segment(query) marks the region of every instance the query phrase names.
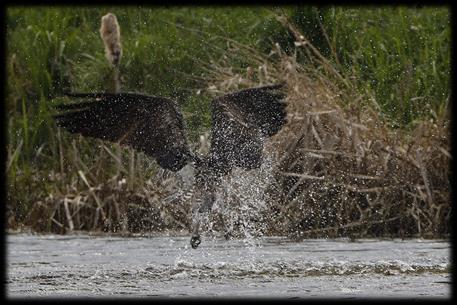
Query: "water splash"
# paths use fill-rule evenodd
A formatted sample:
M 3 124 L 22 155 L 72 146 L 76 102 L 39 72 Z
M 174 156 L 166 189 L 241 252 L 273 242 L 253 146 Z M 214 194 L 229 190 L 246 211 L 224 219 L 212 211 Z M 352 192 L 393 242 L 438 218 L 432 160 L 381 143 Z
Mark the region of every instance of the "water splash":
M 259 169 L 247 171 L 236 167 L 229 176 L 224 179 L 222 188 L 218 191 L 215 203 L 213 207 L 213 213 L 219 213 L 222 217 L 227 235 L 234 238 L 241 238 L 247 247 L 257 247 L 256 238 L 264 235 L 266 230 L 265 220 L 263 215 L 267 208 L 267 202 L 266 189 L 270 185 L 272 177 L 274 158 L 266 156 L 263 161 Z

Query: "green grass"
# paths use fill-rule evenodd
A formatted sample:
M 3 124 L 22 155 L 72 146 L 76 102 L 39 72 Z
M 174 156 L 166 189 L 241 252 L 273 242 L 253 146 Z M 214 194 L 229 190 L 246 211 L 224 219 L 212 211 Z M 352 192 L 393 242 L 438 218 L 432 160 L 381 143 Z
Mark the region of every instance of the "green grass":
M 350 70 L 355 75 L 361 75 L 360 86 L 367 86 L 375 92 L 375 97 L 384 112 L 399 126 L 406 125 L 415 119 L 424 117 L 443 110 L 450 93 L 450 11 L 446 9 L 427 8 L 415 10 L 413 15 L 407 7 L 370 9 L 363 12 L 365 17 L 362 22 L 356 22 L 356 18 L 361 13 L 353 9 L 347 12 L 354 18 L 347 17 L 336 20 L 335 24 L 347 24 L 352 31 L 340 26 L 334 29 L 338 32 L 340 45 L 346 55 L 341 55 Z M 349 38 L 353 31 L 358 31 L 353 45 L 348 44 Z
M 7 64 L 8 74 L 6 110 L 9 118 L 8 133 L 8 153 L 12 157 L 8 173 L 8 198 L 14 213 L 22 219 L 33 204 L 55 191 L 64 193 L 67 186 L 79 170 L 90 172 L 102 165 L 105 175 L 91 176 L 93 183 L 104 181 L 119 169 L 117 165 L 93 140 L 77 139 L 77 152 L 73 149 L 75 138 L 64 133 L 59 134 L 53 121 L 51 105 L 63 101 L 58 97 L 64 91 L 96 91 L 105 90 L 112 72 L 104 55 L 104 47 L 99 35 L 100 17 L 109 12 L 116 13 L 120 25 L 124 55 L 121 64 L 122 90 L 144 92 L 150 94 L 171 97 L 180 103 L 185 113 L 191 140 L 196 140 L 199 134 L 210 126 L 209 96 L 195 94 L 204 84 L 198 79 L 203 71 L 199 70 L 200 62 L 208 62 L 210 58 L 222 55 L 215 47 L 223 48 L 222 41 L 212 38 L 218 34 L 246 42 L 259 37 L 262 16 L 272 15 L 268 8 L 232 8 L 228 9 L 184 7 L 180 8 L 140 7 L 10 7 L 7 11 Z M 137 173 L 139 179 L 151 174 L 154 169 L 146 162 Z M 60 179 L 48 179 L 56 172 L 60 175 Z M 123 152 L 125 160 L 129 158 L 128 153 Z M 185 28 L 199 31 L 190 31 Z
M 344 7 L 326 7 L 322 8 L 308 7 L 290 11 L 290 18 L 311 42 L 326 56 L 338 64 L 342 73 L 349 77 L 355 77 L 359 92 L 371 92 L 380 108 L 381 114 L 396 127 L 406 127 L 415 120 L 426 117 L 435 117 L 444 111 L 450 94 L 450 47 L 451 43 L 450 10 L 445 7 L 432 7 L 418 8 L 399 6 L 391 7 Z M 292 53 L 293 47 L 291 35 L 278 28 L 272 36 Z
M 7 96 L 5 107 L 8 119 L 8 201 L 13 212 L 23 218 L 33 204 L 54 192 L 65 192 L 69 181 L 76 176 L 79 169 L 85 171 L 93 183 L 102 183 L 118 170 L 118 166 L 95 141 L 75 137 L 58 131 L 52 119 L 51 105 L 62 101 L 59 97 L 63 91 L 97 91 L 106 89 L 110 70 L 99 34 L 100 17 L 108 12 L 116 13 L 121 27 L 123 50 L 121 69 L 123 91 L 136 91 L 173 98 L 182 105 L 192 142 L 210 126 L 209 95 L 197 94 L 197 90 L 206 87 L 202 77 L 206 73 L 201 64 L 222 57 L 227 46 L 221 37 L 227 37 L 269 53 L 271 42 L 277 42 L 293 53 L 293 37 L 274 19 L 274 12 L 286 12 L 308 38 L 323 54 L 336 63 L 345 77 L 355 77 L 358 92 L 372 95 L 382 115 L 396 127 L 406 128 L 416 119 L 434 117 L 445 109 L 450 92 L 450 13 L 447 8 L 379 7 L 335 7 L 318 8 L 289 6 L 284 8 L 254 7 L 121 7 L 105 6 L 85 8 L 77 6 L 59 7 L 17 7 L 7 8 Z M 155 169 L 147 161 L 136 160 L 138 167 L 138 180 L 148 175 Z M 128 152 L 123 151 L 124 158 L 129 159 Z M 97 168 L 104 168 L 103 174 L 98 172 Z M 56 180 L 55 173 L 61 174 Z

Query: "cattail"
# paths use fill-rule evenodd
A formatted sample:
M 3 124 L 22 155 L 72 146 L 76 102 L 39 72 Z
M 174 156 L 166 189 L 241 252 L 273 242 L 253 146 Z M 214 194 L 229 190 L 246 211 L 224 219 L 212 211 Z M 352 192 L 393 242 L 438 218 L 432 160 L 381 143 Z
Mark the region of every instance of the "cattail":
M 102 19 L 100 31 L 101 37 L 104 43 L 106 56 L 110 63 L 114 66 L 118 66 L 122 55 L 122 48 L 120 40 L 120 28 L 116 17 L 113 13 L 109 13 L 102 17 Z

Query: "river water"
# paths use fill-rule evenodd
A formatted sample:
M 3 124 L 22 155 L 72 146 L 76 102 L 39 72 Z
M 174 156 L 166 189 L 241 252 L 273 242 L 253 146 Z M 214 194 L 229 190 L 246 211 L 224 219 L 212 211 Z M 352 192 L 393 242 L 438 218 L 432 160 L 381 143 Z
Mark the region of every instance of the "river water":
M 231 240 L 203 236 L 202 244 L 195 250 L 189 247 L 189 237 L 117 237 L 109 236 L 8 234 L 7 241 L 6 291 L 9 298 L 64 297 L 116 298 L 123 297 L 167 297 L 280 298 L 290 299 L 299 298 L 451 298 L 451 277 L 450 242 L 438 240 L 363 240 L 351 241 L 344 239 L 329 240 L 321 239 L 305 240 L 298 242 L 281 237 Z

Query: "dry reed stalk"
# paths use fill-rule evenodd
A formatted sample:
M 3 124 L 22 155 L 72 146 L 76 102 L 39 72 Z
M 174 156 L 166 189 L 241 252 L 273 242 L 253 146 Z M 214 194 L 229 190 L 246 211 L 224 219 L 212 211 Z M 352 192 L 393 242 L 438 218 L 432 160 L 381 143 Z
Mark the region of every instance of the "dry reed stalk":
M 101 211 L 100 212 L 102 216 L 102 220 L 105 220 L 106 218 L 105 214 L 103 211 L 103 205 L 101 201 L 94 191 L 94 189 L 89 183 L 85 175 L 82 171 L 78 171 L 79 176 L 81 177 L 83 181 L 86 185 L 87 186 L 90 193 L 95 200 L 95 201 L 97 204 L 97 211 Z M 98 215 L 98 212 L 97 213 Z
M 65 212 L 67 219 L 69 227 L 69 231 L 72 232 L 74 229 L 74 225 L 68 205 L 68 200 L 66 197 L 63 202 L 65 210 Z
M 450 168 L 449 117 L 439 117 L 432 121 L 422 121 L 410 132 L 392 129 L 379 117 L 373 97 L 355 92 L 350 78 L 339 72 L 337 67 L 318 54 L 306 39 L 298 36 L 297 45 L 311 58 L 307 64 L 298 63 L 294 54 L 288 55 L 276 44 L 270 55 L 264 55 L 251 47 L 227 40 L 226 57 L 209 63 L 202 63 L 208 74 L 206 93 L 212 95 L 263 84 L 286 82 L 288 123 L 268 144 L 265 150 L 268 156 L 274 152 L 278 157 L 272 165 L 273 178 L 267 189 L 266 207 L 252 219 L 242 219 L 243 213 L 243 196 L 250 195 L 239 184 L 226 194 L 226 204 L 230 206 L 230 211 L 216 213 L 210 217 L 215 223 L 213 229 L 222 230 L 224 221 L 239 231 L 247 224 L 262 224 L 261 232 L 268 235 L 285 234 L 296 237 L 349 236 L 402 236 L 406 235 L 442 236 L 450 231 Z M 96 230 L 116 232 L 122 224 L 118 216 L 126 213 L 126 227 L 131 232 L 143 232 L 169 230 L 188 230 L 189 202 L 182 200 L 182 185 L 178 177 L 159 170 L 152 178 L 141 184 L 132 182 L 140 164 L 140 155 L 130 161 L 128 168 L 121 167 L 122 157 L 106 147 L 102 148 L 104 155 L 118 164 L 119 172 L 112 177 L 104 177 L 102 163 L 84 164 L 73 140 L 73 156 L 71 166 L 83 174 L 66 176 L 62 170 L 58 174 L 70 181 L 62 190 L 50 195 L 34 208 L 35 218 L 46 219 L 47 223 L 36 223 L 40 230 L 65 231 L 64 223 L 69 223 L 65 207 L 62 203 L 65 197 L 74 228 L 78 230 Z M 244 69 L 232 67 L 234 61 L 244 63 Z M 91 187 L 88 181 L 100 181 L 104 181 L 96 187 Z M 103 213 L 109 221 L 99 221 Z M 315 65 L 321 65 L 324 69 L 318 70 Z M 122 174 L 126 174 L 129 181 L 123 179 Z
M 374 105 L 372 96 L 364 96 L 354 91 L 350 78 L 346 78 L 324 57 L 289 23 L 284 22 L 297 39 L 297 46 L 304 49 L 312 64 L 299 64 L 293 55 L 286 55 L 277 45 L 272 51 L 275 57 L 252 56 L 253 49 L 229 45 L 227 57 L 207 68 L 213 71 L 208 80 L 208 91 L 221 93 L 250 86 L 256 86 L 263 81 L 277 82 L 287 81 L 288 123 L 273 140 L 269 147 L 270 151 L 279 151 L 279 160 L 276 166 L 276 182 L 271 194 L 271 223 L 276 223 L 276 230 L 270 225 L 271 233 L 286 233 L 295 236 L 311 232 L 323 234 L 329 230 L 338 235 L 353 234 L 356 229 L 369 236 L 386 235 L 425 234 L 438 236 L 449 232 L 448 216 L 451 210 L 449 196 L 449 139 L 448 118 L 442 118 L 433 123 L 422 121 L 411 134 L 390 128 L 370 105 Z M 254 69 L 241 73 L 231 69 L 230 62 L 242 60 L 251 67 L 258 65 L 260 69 Z M 312 66 L 317 64 L 325 69 L 321 73 Z M 372 100 L 368 103 L 355 104 L 365 100 Z M 365 228 L 359 228 L 361 223 L 365 224 Z
M 188 230 L 188 214 L 190 210 L 189 202 L 182 200 L 180 195 L 176 196 L 181 187 L 175 176 L 160 171 L 140 188 L 130 190 L 125 179 L 114 176 L 106 182 L 96 187 L 91 187 L 86 174 L 81 171 L 77 174 L 85 185 L 86 189 L 80 189 L 77 182 L 78 178 L 74 176 L 74 187 L 68 187 L 65 193 L 57 194 L 50 194 L 43 203 L 36 204 L 29 218 L 29 224 L 38 231 L 49 231 L 59 233 L 65 233 L 70 231 L 79 230 L 114 232 L 125 234 L 129 232 L 144 232 L 168 230 Z M 38 218 L 39 222 L 33 223 Z M 172 197 L 172 201 L 166 199 Z M 62 225 L 67 222 L 68 226 Z

